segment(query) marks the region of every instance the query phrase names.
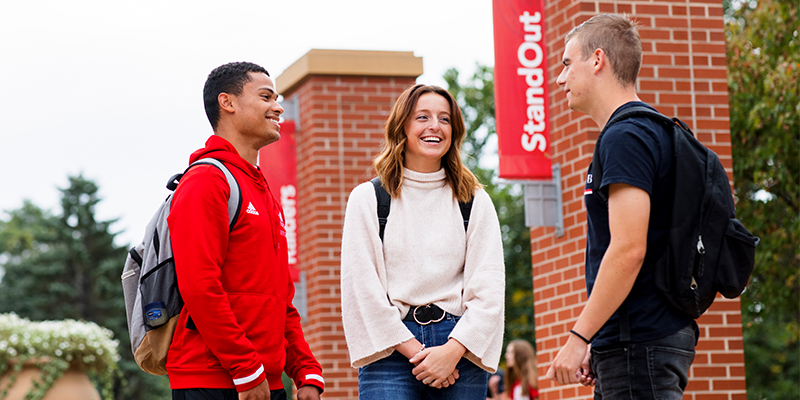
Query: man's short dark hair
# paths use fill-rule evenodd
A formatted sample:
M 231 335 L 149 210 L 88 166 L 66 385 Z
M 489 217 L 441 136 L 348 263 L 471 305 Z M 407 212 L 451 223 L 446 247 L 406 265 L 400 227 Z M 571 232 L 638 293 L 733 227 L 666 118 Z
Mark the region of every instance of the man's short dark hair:
M 248 62 L 234 62 L 222 65 L 216 68 L 209 74 L 204 86 L 203 95 L 206 114 L 213 129 L 216 129 L 220 118 L 220 110 L 218 100 L 219 93 L 227 93 L 233 95 L 240 95 L 245 84 L 251 80 L 249 73 L 263 73 L 269 76 L 268 70 L 256 64 Z

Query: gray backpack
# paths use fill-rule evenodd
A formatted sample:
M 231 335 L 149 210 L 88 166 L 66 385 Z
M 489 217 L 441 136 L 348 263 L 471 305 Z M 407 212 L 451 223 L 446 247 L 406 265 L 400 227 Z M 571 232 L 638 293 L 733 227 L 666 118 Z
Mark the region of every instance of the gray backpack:
M 183 304 L 178 288 L 167 218 L 169 214 L 172 197 L 174 193 L 170 193 L 147 225 L 143 242 L 130 249 L 121 277 L 132 350 L 135 360 L 142 370 L 154 375 L 166 375 L 166 358 Z M 215 166 L 225 174 L 230 188 L 230 195 L 228 202 L 229 228 L 232 230 L 241 208 L 241 194 L 238 183 L 226 166 L 218 160 L 211 158 L 203 158 L 191 164 L 187 170 L 197 165 L 206 164 Z M 176 174 L 170 178 L 166 188 L 174 192 L 183 174 Z

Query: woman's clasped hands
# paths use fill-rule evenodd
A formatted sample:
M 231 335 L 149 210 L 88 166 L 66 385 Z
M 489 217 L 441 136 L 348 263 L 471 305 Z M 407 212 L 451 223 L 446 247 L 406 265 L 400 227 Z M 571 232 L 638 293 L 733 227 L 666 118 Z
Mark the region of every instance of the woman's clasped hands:
M 466 348 L 456 340 L 451 339 L 442 346 L 438 346 L 427 348 L 423 347 L 412 357 L 408 360 L 415 366 L 412 372 L 418 380 L 431 387 L 439 389 L 448 387 L 454 384 L 459 376 L 459 371 L 455 367 L 466 351 Z

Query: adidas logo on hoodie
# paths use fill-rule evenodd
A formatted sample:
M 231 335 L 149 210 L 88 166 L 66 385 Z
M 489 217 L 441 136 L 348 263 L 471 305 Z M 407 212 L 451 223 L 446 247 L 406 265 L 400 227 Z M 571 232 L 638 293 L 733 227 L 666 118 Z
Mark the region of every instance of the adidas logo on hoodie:
M 255 208 L 252 203 L 253 202 L 249 202 L 249 204 L 246 210 L 246 211 L 248 214 L 259 215 L 258 211 Z

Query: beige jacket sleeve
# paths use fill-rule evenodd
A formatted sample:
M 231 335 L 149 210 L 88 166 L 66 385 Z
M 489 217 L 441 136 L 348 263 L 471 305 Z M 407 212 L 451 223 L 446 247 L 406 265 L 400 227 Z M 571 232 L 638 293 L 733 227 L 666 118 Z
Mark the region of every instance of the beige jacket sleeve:
M 467 347 L 466 358 L 484 369 L 493 372 L 497 369 L 502 348 L 504 327 L 505 283 L 505 268 L 501 234 L 498 218 L 491 199 L 484 190 L 478 190 L 472 208 L 467 235 L 466 258 L 464 269 L 464 280 L 463 297 L 465 312 L 449 336 Z
M 413 338 L 413 334 L 404 326 L 399 310 L 391 304 L 387 296 L 387 280 L 385 266 L 383 260 L 383 247 L 379 235 L 379 226 L 377 218 L 377 202 L 373 186 L 369 181 L 358 186 L 351 192 L 346 209 L 342 240 L 341 265 L 341 291 L 343 324 L 352 367 L 360 367 L 388 356 L 394 351 L 394 346 Z

